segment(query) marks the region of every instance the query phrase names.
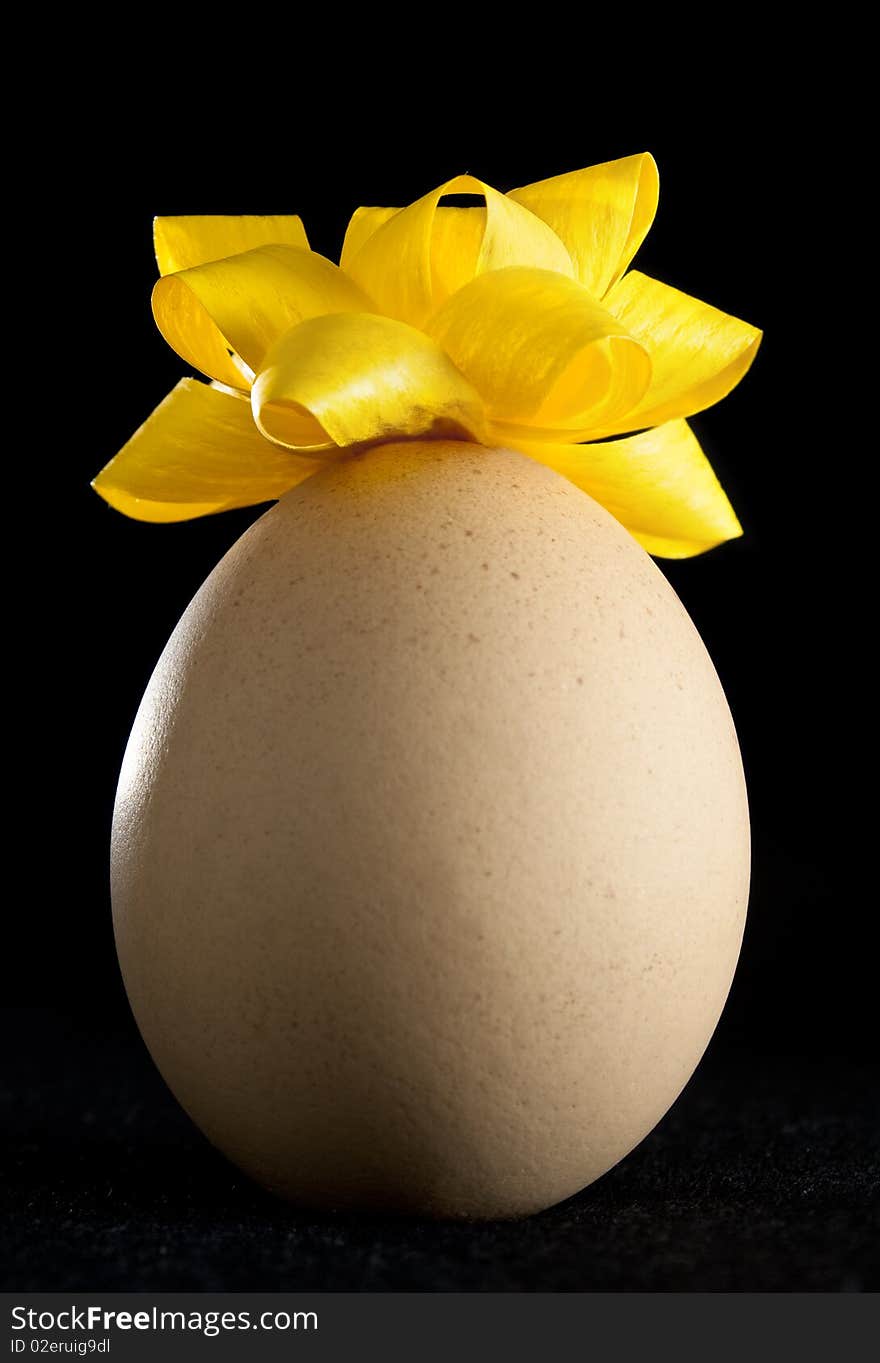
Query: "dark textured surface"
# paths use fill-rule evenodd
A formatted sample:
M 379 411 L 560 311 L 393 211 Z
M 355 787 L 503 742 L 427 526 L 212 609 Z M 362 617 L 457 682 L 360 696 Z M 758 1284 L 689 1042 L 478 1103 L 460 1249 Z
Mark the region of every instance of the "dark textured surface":
M 13 1054 L 4 1066 L 4 1200 L 8 1202 L 2 1280 L 7 1289 L 210 1290 L 789 1290 L 856 1291 L 880 1288 L 877 1073 L 865 1062 L 770 1058 L 712 1049 L 674 1109 L 637 1151 L 591 1189 L 537 1217 L 517 1223 L 462 1225 L 305 1215 L 264 1195 L 217 1155 L 182 1114 L 153 1069 L 131 1025 L 122 1020 L 109 1038 L 84 1021 L 37 1010 L 6 1010 L 2 1023 Z

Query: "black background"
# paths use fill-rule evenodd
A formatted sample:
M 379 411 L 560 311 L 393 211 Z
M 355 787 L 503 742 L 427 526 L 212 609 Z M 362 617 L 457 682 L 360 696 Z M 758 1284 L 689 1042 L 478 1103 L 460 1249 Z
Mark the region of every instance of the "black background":
M 307 89 L 269 56 L 274 98 L 240 108 L 218 90 L 163 112 L 162 82 L 147 98 L 118 80 L 97 99 L 75 83 L 50 132 L 30 148 L 21 258 L 25 297 L 27 435 L 9 454 L 21 476 L 6 487 L 11 564 L 7 602 L 23 696 L 6 719 L 27 750 L 15 791 L 11 858 L 22 874 L 7 917 L 7 1039 L 13 1043 L 16 1252 L 13 1286 L 292 1286 L 304 1273 L 311 1286 L 536 1287 L 866 1286 L 868 1239 L 855 1231 L 875 1190 L 865 1135 L 874 1131 L 871 911 L 847 872 L 858 845 L 851 768 L 865 738 L 857 700 L 860 646 L 849 608 L 860 575 L 843 562 L 862 534 L 857 433 L 844 427 L 846 375 L 832 339 L 833 230 L 840 230 L 826 123 L 803 90 L 767 86 L 768 73 L 745 69 L 735 78 L 687 70 L 685 100 L 592 98 L 588 82 L 528 79 L 526 55 L 492 87 L 470 75 L 436 84 L 373 69 L 348 83 L 313 75 Z M 112 946 L 106 853 L 115 781 L 129 727 L 155 660 L 192 594 L 259 509 L 168 527 L 141 526 L 110 511 L 87 484 L 186 369 L 156 333 L 150 314 L 152 214 L 199 212 L 300 212 L 315 250 L 336 258 L 348 215 L 358 204 L 407 202 L 453 174 L 468 170 L 502 189 L 647 148 L 660 163 L 661 208 L 636 266 L 764 328 L 765 339 L 752 371 L 735 393 L 693 423 L 741 518 L 745 537 L 694 560 L 660 563 L 700 630 L 724 684 L 740 735 L 754 821 L 753 893 L 740 967 L 716 1040 L 682 1104 L 635 1157 L 574 1205 L 576 1225 L 608 1205 L 607 1229 L 623 1222 L 624 1209 L 676 1166 L 696 1229 L 670 1262 L 649 1207 L 635 1237 L 652 1252 L 586 1257 L 544 1219 L 494 1241 L 432 1240 L 412 1270 L 413 1230 L 381 1251 L 379 1269 L 364 1269 L 364 1224 L 313 1230 L 324 1252 L 286 1250 L 284 1280 L 253 1251 L 260 1224 L 299 1226 L 294 1213 L 269 1207 L 197 1141 L 152 1076 L 128 1013 Z M 785 1125 L 807 1117 L 820 1125 L 790 1144 L 801 1185 L 828 1165 L 822 1142 L 837 1141 L 841 1178 L 820 1221 L 851 1204 L 831 1239 L 803 1250 L 803 1204 L 792 1204 L 785 1160 L 765 1187 L 754 1166 Z M 714 1157 L 722 1179 L 733 1130 L 742 1208 L 775 1197 L 771 1231 L 756 1249 L 705 1234 Z M 127 1212 L 114 1240 L 94 1250 L 102 1160 L 110 1162 Z M 251 1217 L 250 1249 L 212 1251 L 236 1217 Z M 165 1237 L 191 1226 L 164 1260 L 150 1240 L 163 1196 Z M 475 1243 L 495 1275 L 472 1271 Z M 175 91 L 183 78 L 176 64 L 163 77 Z M 83 1158 L 83 1114 L 91 1113 L 88 1151 Z M 722 1118 L 733 1092 L 739 1115 Z

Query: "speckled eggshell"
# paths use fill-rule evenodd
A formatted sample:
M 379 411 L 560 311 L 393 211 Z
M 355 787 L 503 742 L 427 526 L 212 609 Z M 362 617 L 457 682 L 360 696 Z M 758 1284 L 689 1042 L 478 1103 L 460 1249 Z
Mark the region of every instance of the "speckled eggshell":
M 610 515 L 560 476 L 516 453 L 441 442 L 386 445 L 340 460 L 287 495 L 249 529 L 203 585 L 175 630 L 144 696 L 123 764 L 113 828 L 114 927 L 128 995 L 146 1043 L 173 1092 L 211 1141 L 261 1183 L 303 1204 L 482 1218 L 530 1213 L 574 1194 L 624 1157 L 661 1118 L 690 1076 L 718 1020 L 738 957 L 747 899 L 749 852 L 747 801 L 736 735 L 718 678 L 691 621 L 657 567 Z

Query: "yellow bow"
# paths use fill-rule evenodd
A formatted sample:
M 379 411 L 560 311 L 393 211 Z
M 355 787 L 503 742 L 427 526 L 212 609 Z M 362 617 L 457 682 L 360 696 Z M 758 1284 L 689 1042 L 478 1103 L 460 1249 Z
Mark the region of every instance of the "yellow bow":
M 472 176 L 458 176 L 404 209 L 359 208 L 348 225 L 339 266 L 311 251 L 299 217 L 184 217 L 155 219 L 155 248 L 161 276 L 152 294 L 155 321 L 168 343 L 212 384 L 183 379 L 92 484 L 118 510 L 143 521 L 170 522 L 274 499 L 353 446 L 390 439 L 450 437 L 516 449 L 555 469 L 602 503 L 654 555 L 686 558 L 742 533 L 735 515 L 685 418 L 719 400 L 744 376 L 761 341 L 758 329 L 627 267 L 652 223 L 658 200 L 658 171 L 650 154 L 643 154 L 555 177 L 503 195 Z M 478 194 L 480 207 L 442 207 L 444 195 Z

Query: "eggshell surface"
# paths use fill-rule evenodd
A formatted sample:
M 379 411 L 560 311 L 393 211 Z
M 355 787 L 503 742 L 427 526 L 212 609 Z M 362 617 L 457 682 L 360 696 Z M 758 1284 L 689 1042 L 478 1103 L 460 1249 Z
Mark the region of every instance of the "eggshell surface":
M 578 1191 L 626 1155 L 660 1119 L 691 1075 L 720 1015 L 738 957 L 749 887 L 749 817 L 737 740 L 722 689 L 700 637 L 659 569 L 610 515 L 562 477 L 519 454 L 450 441 L 378 446 L 335 463 L 286 495 L 245 533 L 200 589 L 170 639 L 143 698 L 123 764 L 114 819 L 112 877 L 115 934 L 127 991 L 145 1041 L 173 1092 L 211 1141 L 259 1182 L 302 1204 L 465 1217 L 513 1216 L 540 1210 Z

